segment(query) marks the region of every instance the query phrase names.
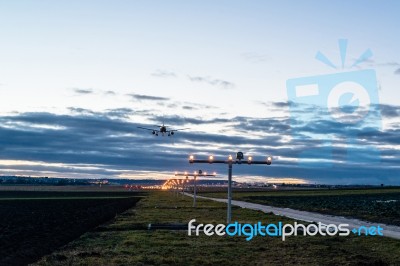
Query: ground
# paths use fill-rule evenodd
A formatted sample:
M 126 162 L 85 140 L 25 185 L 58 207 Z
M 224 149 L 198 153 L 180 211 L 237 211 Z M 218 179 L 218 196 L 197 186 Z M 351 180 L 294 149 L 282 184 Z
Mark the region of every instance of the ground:
M 23 265 L 37 261 L 44 255 L 51 253 L 55 249 L 64 245 L 97 226 L 114 218 L 116 214 L 133 207 L 140 198 L 137 193 L 100 192 L 34 191 L 0 191 L 0 265 Z
M 339 189 L 300 190 L 302 191 L 290 190 L 254 191 L 250 192 L 246 191 L 236 191 L 233 195 L 233 199 L 238 200 L 266 205 L 321 213 L 356 218 L 373 222 L 400 226 L 400 188 L 375 188 L 371 189 Z M 222 198 L 226 198 L 226 192 L 210 193 L 205 192 L 200 195 L 211 197 Z
M 283 242 L 280 238 L 268 237 L 256 237 L 250 241 L 246 241 L 244 237 L 188 236 L 186 230 L 147 230 L 148 223 L 178 223 L 187 224 L 189 220 L 196 219 L 200 223 L 224 223 L 226 218 L 226 204 L 204 200 L 198 200 L 198 208 L 192 208 L 192 199 L 169 192 L 151 192 L 134 207 L 119 215 L 108 223 L 81 236 L 81 237 L 40 260 L 36 265 L 218 265 L 349 265 L 400 265 L 400 241 L 383 237 L 350 236 L 346 237 L 324 237 L 320 236 L 310 237 L 292 237 Z M 233 208 L 233 219 L 243 223 L 247 222 L 252 223 L 259 221 L 274 223 L 279 221 L 291 223 L 295 221 L 269 214 L 238 208 Z

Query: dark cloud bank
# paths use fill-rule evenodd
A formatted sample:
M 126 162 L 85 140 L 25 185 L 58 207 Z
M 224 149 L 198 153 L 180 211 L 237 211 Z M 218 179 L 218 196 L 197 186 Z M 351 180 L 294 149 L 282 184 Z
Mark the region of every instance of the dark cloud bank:
M 331 121 L 322 120 L 309 123 L 282 117 L 253 118 L 249 117 L 236 117 L 229 119 L 219 119 L 205 120 L 198 118 L 189 118 L 176 115 L 163 117 L 165 124 L 181 127 L 193 124 L 223 126 L 224 131 L 235 132 L 227 134 L 187 131 L 177 132 L 173 140 L 167 137 L 155 137 L 146 131 L 142 131 L 136 127 L 141 125 L 127 120 L 135 112 L 128 108 L 111 109 L 103 112 L 97 112 L 80 108 L 70 108 L 70 115 L 61 115 L 50 113 L 20 113 L 16 115 L 0 116 L 0 160 L 23 160 L 70 164 L 85 164 L 98 165 L 96 169 L 81 170 L 82 175 L 107 175 L 111 177 L 116 173 L 109 170 L 143 170 L 158 171 L 197 170 L 201 165 L 189 165 L 187 159 L 189 154 L 194 154 L 199 158 L 211 153 L 217 157 L 223 158 L 240 150 L 246 153 L 250 153 L 260 160 L 267 155 L 274 155 L 273 166 L 235 166 L 235 175 L 257 175 L 269 177 L 286 177 L 303 178 L 311 182 L 343 184 L 353 183 L 364 184 L 400 184 L 399 173 L 400 158 L 398 150 L 389 147 L 400 144 L 400 129 L 397 125 L 384 131 L 344 127 Z M 332 142 L 332 164 L 326 165 L 321 163 L 299 164 L 293 159 L 300 158 L 311 161 L 324 158 L 323 154 L 327 139 Z M 75 170 L 52 166 L 20 166 L 15 169 L 59 172 L 64 176 Z M 398 116 L 400 107 L 382 104 L 381 109 L 382 116 L 390 118 Z M 342 136 L 358 136 L 360 142 L 352 147 L 346 146 L 347 140 Z M 227 171 L 225 166 L 204 165 L 204 169 L 215 170 L 223 174 Z M 164 100 L 160 97 L 134 95 L 143 100 Z M 368 147 L 379 147 L 379 159 L 373 152 L 369 152 Z M 160 117 L 144 113 L 148 120 L 160 121 Z M 349 152 L 358 158 L 349 161 L 346 159 Z M 325 139 L 317 141 L 312 135 L 325 136 Z M 274 106 L 284 107 L 284 103 L 273 103 Z

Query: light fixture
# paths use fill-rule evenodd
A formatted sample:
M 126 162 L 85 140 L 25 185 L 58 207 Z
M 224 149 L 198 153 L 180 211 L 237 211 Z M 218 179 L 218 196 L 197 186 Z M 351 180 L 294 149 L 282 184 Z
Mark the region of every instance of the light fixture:
M 244 158 L 244 154 L 241 152 L 237 152 L 236 155 L 236 159 L 237 160 L 233 161 L 233 156 L 231 155 L 228 156 L 228 160 L 219 160 L 213 161 L 213 163 L 222 164 L 228 164 L 228 186 L 227 207 L 227 224 L 231 223 L 232 213 L 232 172 L 233 165 L 239 164 L 238 165 L 242 164 L 242 159 Z M 270 165 L 272 162 L 272 156 L 268 156 L 265 160 L 260 161 L 256 160 L 253 161 L 253 160 L 252 156 L 248 156 L 247 159 L 247 163 L 250 165 L 256 164 L 257 165 L 266 165 L 264 164 Z M 209 156 L 208 160 L 196 160 L 195 161 L 193 157 L 190 157 L 190 163 L 210 163 L 214 157 L 210 156 Z M 195 205 L 195 201 L 196 197 L 194 192 L 193 201 L 194 199 L 194 207 Z M 216 175 L 215 171 L 213 175 Z
M 236 157 L 236 159 L 240 161 L 241 160 L 245 157 L 244 156 L 243 152 L 237 152 Z

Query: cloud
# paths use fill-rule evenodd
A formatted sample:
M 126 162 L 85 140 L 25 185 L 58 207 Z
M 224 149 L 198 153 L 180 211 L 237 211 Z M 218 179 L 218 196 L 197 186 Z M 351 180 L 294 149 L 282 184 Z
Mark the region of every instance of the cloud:
M 81 108 L 71 107 L 66 108 L 71 112 L 73 113 L 86 114 L 86 115 L 91 114 L 96 114 L 96 113 L 89 109 Z
M 137 128 L 138 124 L 129 119 L 134 112 L 131 108 L 106 109 L 100 112 L 71 106 L 69 115 L 63 115 L 41 112 L 20 113 L 0 116 L 0 160 L 15 160 L 40 163 L 34 166 L 28 163 L 19 165 L 0 165 L 0 170 L 9 169 L 23 173 L 27 171 L 37 171 L 39 176 L 51 172 L 55 175 L 91 177 L 102 176 L 114 177 L 130 171 L 164 171 L 189 170 L 187 156 L 194 153 L 198 159 L 213 154 L 217 159 L 241 151 L 259 160 L 270 154 L 275 158 L 272 166 L 235 166 L 235 176 L 244 176 L 295 177 L 322 183 L 362 183 L 375 182 L 400 184 L 397 179 L 400 162 L 399 151 L 394 148 L 400 146 L 400 127 L 395 127 L 382 130 L 359 128 L 346 128 L 332 121 L 324 120 L 322 115 L 311 121 L 298 121 L 294 118 L 284 117 L 275 117 L 271 114 L 267 117 L 239 117 L 207 119 L 200 117 L 185 117 L 177 115 L 164 117 L 167 126 L 190 127 L 194 125 L 205 125 L 203 132 L 188 130 L 177 132 L 172 143 L 172 138 L 164 137 L 154 137 L 151 133 Z M 324 151 L 324 142 L 331 140 L 334 167 L 328 168 L 308 168 L 304 165 L 295 163 L 298 158 L 320 162 Z M 395 106 L 383 106 L 382 112 L 393 118 L 400 108 Z M 204 165 L 205 170 L 226 173 L 226 165 Z M 370 146 L 379 149 L 382 157 L 378 163 L 361 163 L 375 158 Z M 350 147 L 347 142 L 349 134 L 360 137 L 360 144 Z M 160 122 L 163 117 L 135 112 L 135 117 L 145 115 L 147 120 Z M 348 151 L 357 154 L 361 162 L 345 162 Z M 227 133 L 219 134 L 207 130 L 209 124 L 214 128 L 221 128 Z M 283 106 L 283 103 L 277 102 L 269 105 Z M 303 151 L 309 151 L 305 156 Z M 314 137 L 318 135 L 320 140 Z
M 388 118 L 399 118 L 400 116 L 400 106 L 397 106 L 385 104 L 379 104 L 381 105 L 377 105 L 376 108 L 380 108 L 379 109 L 383 117 Z
M 177 115 L 165 116 L 161 116 L 155 115 L 155 116 L 148 118 L 151 120 L 155 122 L 159 121 L 163 121 L 166 124 L 173 126 L 180 126 L 190 124 L 200 125 L 203 124 L 213 124 L 218 123 L 218 124 L 231 122 L 231 120 L 229 119 L 217 118 L 208 120 L 206 119 L 187 117 L 185 117 Z
M 378 66 L 399 66 L 400 64 L 398 62 L 390 61 L 392 62 L 381 63 L 375 64 Z
M 151 76 L 163 78 L 174 77 L 178 76 L 173 72 L 164 70 L 159 70 L 159 69 L 157 70 L 151 74 Z
M 180 103 L 183 104 L 185 108 L 186 107 L 185 109 L 191 108 L 196 109 L 218 109 L 218 107 L 209 105 L 201 104 L 190 102 L 183 102 L 185 103 Z
M 290 134 L 290 123 L 291 121 L 287 118 L 268 118 L 270 119 L 262 118 L 253 118 L 239 117 L 230 120 L 239 122 L 236 126 L 237 129 L 246 132 L 265 132 L 281 134 Z
M 96 91 L 90 88 L 73 88 L 74 93 L 78 94 L 83 95 L 95 94 L 96 92 Z M 105 91 L 98 91 L 98 92 L 103 94 L 107 96 L 113 96 L 117 94 L 115 91 L 111 90 L 107 90 Z
M 144 95 L 136 94 L 127 94 L 136 100 L 142 101 L 140 100 L 149 101 L 166 101 L 170 100 L 170 98 L 155 96 Z
M 224 80 L 218 79 L 214 79 L 209 77 L 193 76 L 188 76 L 189 80 L 193 82 L 207 83 L 208 84 L 213 86 L 217 86 L 223 89 L 230 89 L 234 88 L 235 84 L 231 82 Z
M 287 107 L 292 106 L 296 103 L 290 101 L 282 102 L 268 102 L 256 101 L 256 103 L 257 103 L 264 106 L 271 108 L 271 107 L 276 108 L 289 108 Z
M 83 95 L 87 94 L 91 94 L 94 93 L 92 89 L 91 89 L 75 88 L 73 89 L 75 93 L 79 94 L 83 94 Z
M 133 110 L 129 108 L 116 108 L 114 109 L 107 109 L 104 113 L 106 116 L 111 117 L 123 118 L 127 118 L 134 113 L 134 110 Z
M 108 96 L 116 95 L 116 92 L 115 92 L 111 90 L 108 90 L 103 93 L 106 95 L 110 95 Z
M 291 104 L 293 102 L 274 102 L 273 101 L 272 106 L 279 108 L 288 108 Z
M 128 117 L 134 113 L 133 109 L 128 108 L 124 108 L 106 109 L 105 111 L 101 112 L 96 112 L 89 109 L 72 107 L 67 108 L 71 113 L 76 114 L 88 116 L 106 117 L 119 118 L 130 118 Z
M 400 68 L 399 68 L 393 72 L 395 73 L 393 74 L 397 74 L 400 75 Z

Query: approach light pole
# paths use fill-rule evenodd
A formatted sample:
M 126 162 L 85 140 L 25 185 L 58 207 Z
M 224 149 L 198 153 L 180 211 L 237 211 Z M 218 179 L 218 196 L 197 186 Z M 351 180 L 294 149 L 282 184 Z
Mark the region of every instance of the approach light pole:
M 208 160 L 199 160 L 195 159 L 193 155 L 189 155 L 189 162 L 190 164 L 197 163 L 206 163 L 211 164 L 215 163 L 228 164 L 228 195 L 227 218 L 228 225 L 231 221 L 231 216 L 232 187 L 232 169 L 233 164 L 246 164 L 250 165 L 255 164 L 262 164 L 271 165 L 272 161 L 272 157 L 268 156 L 265 161 L 254 161 L 252 157 L 250 155 L 248 158 L 246 163 L 246 161 L 242 161 L 244 157 L 243 153 L 241 152 L 237 152 L 236 156 L 236 160 L 233 160 L 233 159 L 232 155 L 229 155 L 228 160 L 215 160 L 213 155 L 209 156 Z
M 193 207 L 196 208 L 196 193 L 197 195 L 196 181 L 197 177 L 201 177 L 199 176 L 206 177 L 211 176 L 215 177 L 216 175 L 215 171 L 213 174 L 207 174 L 207 172 L 204 172 L 201 170 L 197 171 L 196 171 L 192 174 L 187 173 L 189 172 L 181 173 L 179 173 L 175 172 L 175 176 L 185 176 L 187 180 L 189 176 L 190 176 L 194 178 L 193 181 L 194 182 L 193 189 Z
M 181 179 L 182 185 L 182 197 L 184 197 L 185 187 L 185 183 L 188 183 L 188 178 L 186 175 L 186 179 Z

